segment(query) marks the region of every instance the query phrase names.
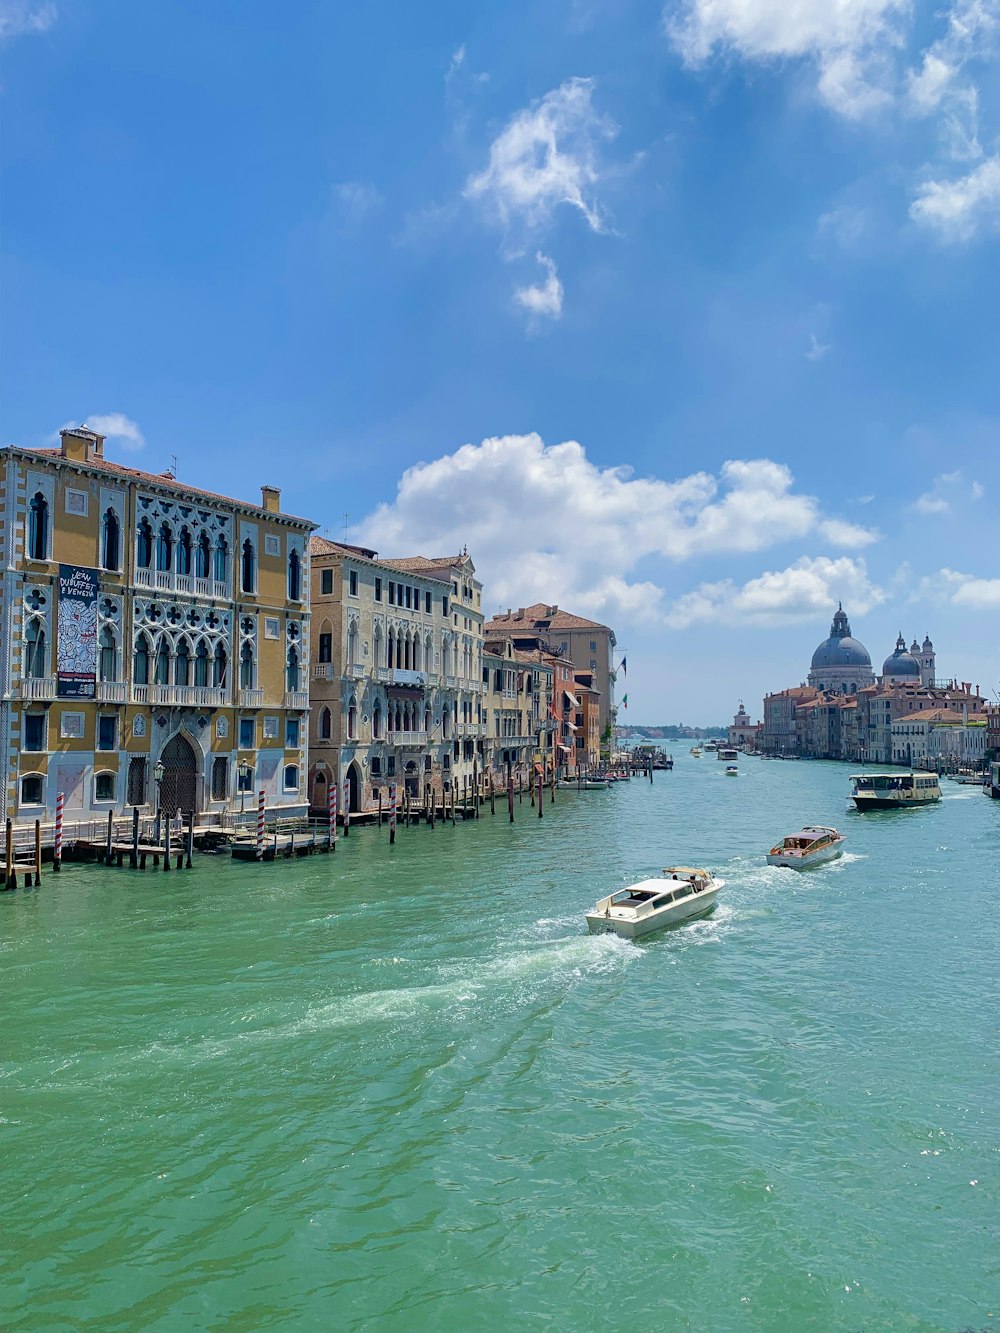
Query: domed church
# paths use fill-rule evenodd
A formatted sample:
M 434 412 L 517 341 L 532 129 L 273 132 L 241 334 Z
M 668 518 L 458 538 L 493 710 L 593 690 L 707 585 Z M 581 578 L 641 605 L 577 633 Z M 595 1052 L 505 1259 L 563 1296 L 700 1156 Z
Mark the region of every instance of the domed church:
M 819 645 L 813 655 L 807 684 L 819 690 L 847 694 L 856 694 L 858 689 L 876 683 L 868 651 L 860 642 L 852 637 L 849 621 L 840 604 L 833 619 L 829 638 Z
M 935 652 L 931 641 L 927 635 L 922 646 L 914 639 L 908 651 L 903 637 L 900 631 L 893 653 L 885 660 L 882 670 L 882 682 L 888 685 L 904 685 L 909 684 L 929 686 L 934 685 L 935 665 Z

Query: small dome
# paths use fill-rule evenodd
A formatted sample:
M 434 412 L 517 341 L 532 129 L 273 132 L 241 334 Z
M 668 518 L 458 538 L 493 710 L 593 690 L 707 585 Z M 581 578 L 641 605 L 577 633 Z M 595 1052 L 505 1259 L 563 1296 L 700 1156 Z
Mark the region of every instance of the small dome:
M 833 618 L 830 637 L 818 646 L 813 655 L 811 663 L 812 670 L 820 670 L 836 667 L 871 667 L 870 657 L 864 646 L 851 636 L 848 618 L 840 607 Z
M 923 643 L 922 651 L 927 652 L 933 651 L 933 644 L 929 637 L 925 635 L 925 639 Z
M 918 654 L 921 650 L 920 646 L 917 640 L 914 638 L 909 650 L 910 654 L 914 655 Z
M 882 672 L 883 676 L 907 679 L 920 679 L 920 668 L 918 663 L 908 650 L 901 632 L 897 639 L 895 650 L 884 662 Z

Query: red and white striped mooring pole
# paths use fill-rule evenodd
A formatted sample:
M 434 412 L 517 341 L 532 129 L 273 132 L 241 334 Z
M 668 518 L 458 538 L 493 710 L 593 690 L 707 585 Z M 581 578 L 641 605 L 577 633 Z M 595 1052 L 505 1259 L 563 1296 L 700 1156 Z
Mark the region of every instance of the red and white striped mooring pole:
M 58 792 L 56 799 L 54 844 L 53 869 L 57 873 L 61 870 L 62 848 L 64 802 L 65 798 L 63 792 Z
M 256 848 L 256 860 L 262 860 L 264 855 L 265 837 L 265 790 L 260 788 L 258 799 L 257 831 Z
M 344 835 L 349 837 L 350 821 L 350 787 L 349 780 L 345 778 L 343 786 L 343 819 Z
M 389 789 L 390 793 L 389 818 L 389 837 L 390 845 L 394 844 L 396 835 L 397 807 L 396 784 L 391 784 Z
M 331 850 L 335 850 L 337 837 L 337 785 L 334 781 L 329 784 L 328 803 L 329 833 Z

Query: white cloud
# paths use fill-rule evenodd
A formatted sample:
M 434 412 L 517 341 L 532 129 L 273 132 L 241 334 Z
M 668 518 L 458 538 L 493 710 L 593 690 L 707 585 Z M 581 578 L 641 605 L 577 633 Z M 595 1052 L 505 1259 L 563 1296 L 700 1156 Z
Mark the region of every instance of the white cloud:
M 843 520 L 834 518 L 825 520 L 819 524 L 818 531 L 830 543 L 843 549 L 859 549 L 872 544 L 880 539 L 881 535 L 878 530 L 869 528 Z
M 673 481 L 634 477 L 627 467 L 597 468 L 576 441 L 546 446 L 537 434 L 487 439 L 405 472 L 393 503 L 382 505 L 356 528 L 356 538 L 388 555 L 434 554 L 468 545 L 494 605 L 523 605 L 540 599 L 572 606 L 581 613 L 632 620 L 661 618 L 662 589 L 638 572 L 644 560 L 681 562 L 719 553 L 750 553 L 814 533 L 851 547 L 870 539 L 864 529 L 824 517 L 815 498 L 795 493 L 790 469 L 769 459 L 725 462 L 718 476 L 702 471 Z
M 830 237 L 845 249 L 851 248 L 859 242 L 864 234 L 868 225 L 867 213 L 862 209 L 851 205 L 841 205 L 823 214 L 818 220 L 817 229 L 821 236 Z
M 57 17 L 57 6 L 53 3 L 32 4 L 27 0 L 0 0 L 0 41 L 18 36 L 44 32 L 53 26 Z
M 370 182 L 364 181 L 345 181 L 334 185 L 334 195 L 339 215 L 343 220 L 353 223 L 361 222 L 368 215 L 381 203 L 382 196 L 376 187 Z
M 557 275 L 556 265 L 552 259 L 538 251 L 535 258 L 547 270 L 547 277 L 543 283 L 515 289 L 515 301 L 534 317 L 558 319 L 562 314 L 563 287 Z
M 909 108 L 914 115 L 941 114 L 941 130 L 949 156 L 963 160 L 972 160 L 983 155 L 978 136 L 979 89 L 971 79 L 962 77 L 970 61 L 981 61 L 995 53 L 994 43 L 1000 24 L 1000 0 L 957 0 L 946 13 L 947 25 L 944 34 L 924 51 L 919 69 L 909 71 L 907 92 Z
M 955 571 L 943 567 L 938 573 L 923 579 L 911 600 L 922 602 L 930 601 L 945 602 L 969 610 L 1000 610 L 1000 578 L 984 578 Z
M 136 451 L 143 448 L 145 440 L 136 422 L 119 412 L 99 414 L 89 417 L 86 424 L 92 429 L 123 449 L 129 451 Z
M 668 611 L 666 621 L 672 628 L 683 629 L 700 622 L 739 622 L 759 626 L 768 626 L 807 620 L 833 608 L 840 599 L 848 601 L 859 615 L 885 600 L 885 591 L 871 582 L 864 561 L 845 556 L 837 559 L 823 556 L 803 558 L 785 569 L 767 572 L 739 586 L 731 580 L 704 584 L 678 599 Z
M 826 344 L 820 343 L 815 334 L 816 333 L 810 333 L 810 345 L 805 354 L 808 359 L 815 362 L 821 360 L 831 349 L 832 344 Z
M 749 60 L 769 62 L 779 59 L 806 59 L 816 65 L 818 94 L 831 108 L 850 118 L 857 118 L 884 104 L 891 95 L 893 79 L 891 56 L 903 39 L 903 22 L 910 12 L 907 0 L 749 0 L 684 0 L 678 17 L 666 16 L 667 33 L 687 63 L 700 66 L 718 50 Z
M 910 215 L 915 221 L 936 231 L 944 242 L 970 241 L 980 230 L 994 230 L 1000 227 L 1000 155 L 988 158 L 965 176 L 949 180 L 929 180 L 921 186 L 909 210 Z
M 556 211 L 565 204 L 579 213 L 594 232 L 604 231 L 606 226 L 596 191 L 602 175 L 597 146 L 617 133 L 615 122 L 597 113 L 592 105 L 593 79 L 573 77 L 529 107 L 515 114 L 490 146 L 489 166 L 467 180 L 464 191 L 466 198 L 481 202 L 506 229 L 519 226 L 532 233 L 548 228 Z
M 942 474 L 935 478 L 931 487 L 914 502 L 913 507 L 920 514 L 931 515 L 949 512 L 955 504 L 970 499 L 974 501 L 981 499 L 985 493 L 982 485 L 977 481 L 968 484 L 961 469 L 950 473 Z

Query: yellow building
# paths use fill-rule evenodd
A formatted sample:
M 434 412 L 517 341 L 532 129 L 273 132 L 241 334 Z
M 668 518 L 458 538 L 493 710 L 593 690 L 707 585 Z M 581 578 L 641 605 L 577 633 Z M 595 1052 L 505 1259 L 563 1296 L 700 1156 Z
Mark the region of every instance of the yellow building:
M 280 491 L 265 486 L 258 506 L 182 485 L 170 472 L 154 475 L 105 460 L 102 436 L 84 427 L 62 431 L 59 449 L 0 449 L 0 723 L 1 815 L 23 821 L 53 818 L 58 793 L 63 793 L 67 820 L 138 808 L 214 816 L 253 806 L 262 788 L 269 809 L 294 814 L 306 810 L 309 633 L 309 538 L 315 524 L 280 513 Z

